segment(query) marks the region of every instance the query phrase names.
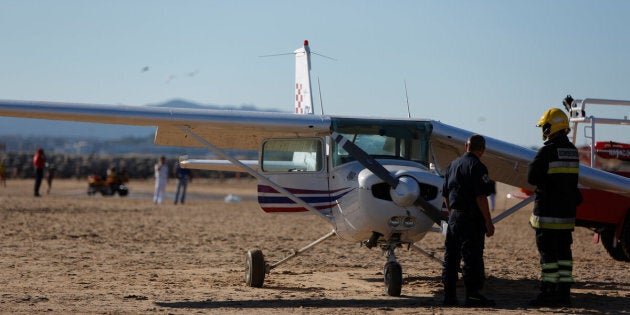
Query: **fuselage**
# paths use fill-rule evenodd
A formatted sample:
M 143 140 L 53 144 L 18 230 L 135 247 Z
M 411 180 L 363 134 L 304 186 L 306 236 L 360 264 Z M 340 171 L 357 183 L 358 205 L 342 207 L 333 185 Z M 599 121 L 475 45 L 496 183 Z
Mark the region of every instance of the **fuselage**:
M 318 137 L 276 138 L 264 140 L 260 151 L 259 172 L 325 215 L 340 237 L 346 240 L 356 242 L 365 240 L 376 232 L 387 238 L 395 234 L 403 242 L 420 240 L 434 223 L 416 205 L 400 206 L 393 202 L 390 193 L 390 186 L 347 153 L 328 136 Z M 426 122 L 400 122 L 346 119 L 333 122 L 335 130 L 343 134 L 379 162 L 395 177 L 407 177 L 419 182 L 421 196 L 438 209 L 442 208 L 441 188 L 443 179 L 428 167 L 428 144 L 430 125 Z M 308 212 L 307 208 L 295 202 L 264 183 L 260 183 L 258 189 L 261 208 L 267 212 L 291 213 Z

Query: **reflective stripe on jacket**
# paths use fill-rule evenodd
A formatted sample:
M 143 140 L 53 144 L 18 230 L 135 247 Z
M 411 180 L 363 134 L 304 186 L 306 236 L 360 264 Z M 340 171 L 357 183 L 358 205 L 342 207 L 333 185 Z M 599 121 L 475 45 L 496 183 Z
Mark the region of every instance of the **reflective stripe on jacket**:
M 533 214 L 530 217 L 530 223 L 533 228 L 552 229 L 574 229 L 575 225 L 575 218 L 566 218 L 544 217 Z

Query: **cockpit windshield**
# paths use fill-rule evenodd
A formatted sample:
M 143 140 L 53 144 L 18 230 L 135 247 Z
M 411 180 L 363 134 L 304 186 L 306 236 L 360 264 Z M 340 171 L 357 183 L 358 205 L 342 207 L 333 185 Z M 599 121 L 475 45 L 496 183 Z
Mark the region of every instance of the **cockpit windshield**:
M 403 159 L 415 161 L 427 166 L 429 165 L 429 156 L 428 151 L 430 134 L 432 129 L 429 121 L 404 121 L 369 119 L 337 118 L 333 118 L 333 129 L 358 146 L 368 154 L 377 158 Z M 340 165 L 354 160 L 352 156 L 342 148 L 335 143 L 333 150 L 333 166 Z

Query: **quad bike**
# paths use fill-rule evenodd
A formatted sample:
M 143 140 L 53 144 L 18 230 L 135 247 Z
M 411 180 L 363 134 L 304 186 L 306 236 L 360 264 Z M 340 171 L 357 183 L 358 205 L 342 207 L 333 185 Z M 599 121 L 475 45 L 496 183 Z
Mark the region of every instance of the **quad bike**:
M 101 176 L 97 175 L 90 175 L 88 178 L 88 186 L 87 195 L 93 195 L 100 192 L 104 196 L 112 196 L 117 193 L 119 196 L 123 197 L 128 195 L 128 188 L 124 185 L 122 181 L 115 178 L 110 177 L 105 181 Z

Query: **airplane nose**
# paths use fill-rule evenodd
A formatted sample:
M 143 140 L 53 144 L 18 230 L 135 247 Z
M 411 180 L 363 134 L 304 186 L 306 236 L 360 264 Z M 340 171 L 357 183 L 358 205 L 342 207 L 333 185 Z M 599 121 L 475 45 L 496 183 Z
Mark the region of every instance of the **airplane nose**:
M 407 207 L 413 205 L 416 200 L 420 194 L 420 188 L 418 182 L 414 179 L 408 176 L 402 176 L 398 178 L 399 182 L 396 188 L 391 188 L 390 193 L 392 200 L 397 205 L 403 207 Z

